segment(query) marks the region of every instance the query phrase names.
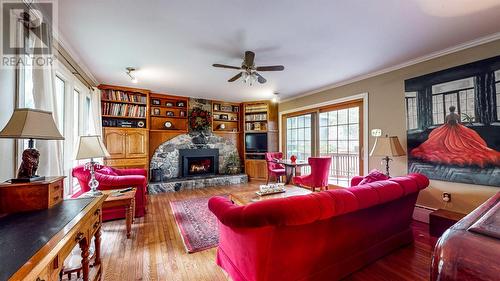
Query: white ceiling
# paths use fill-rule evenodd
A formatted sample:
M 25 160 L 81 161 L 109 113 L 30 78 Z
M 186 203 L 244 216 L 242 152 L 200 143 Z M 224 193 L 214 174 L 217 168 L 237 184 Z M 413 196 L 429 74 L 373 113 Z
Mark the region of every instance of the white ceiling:
M 382 69 L 500 31 L 500 0 L 380 0 L 376 1 L 360 0 L 246 0 L 171 0 L 167 1 L 103 0 L 60 0 L 59 5 L 59 27 L 63 37 L 99 82 L 150 89 L 157 92 L 205 98 L 239 101 L 271 98 L 273 92 L 278 91 L 284 99 Z M 269 82 L 250 86 L 238 81 L 229 84 L 226 80 L 236 74 L 236 70 L 212 68 L 213 62 L 240 66 L 244 50 L 256 51 L 256 65 L 283 64 L 286 71 L 261 73 Z M 132 84 L 124 72 L 127 66 L 138 67 L 139 84 Z

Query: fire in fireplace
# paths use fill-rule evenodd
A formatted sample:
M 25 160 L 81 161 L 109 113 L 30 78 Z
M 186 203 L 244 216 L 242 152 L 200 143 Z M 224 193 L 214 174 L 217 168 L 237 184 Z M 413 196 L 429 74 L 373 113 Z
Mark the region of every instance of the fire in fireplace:
M 218 167 L 219 153 L 218 149 L 179 149 L 179 161 L 180 165 L 179 174 L 180 177 L 190 177 L 208 175 L 213 175 L 218 174 Z

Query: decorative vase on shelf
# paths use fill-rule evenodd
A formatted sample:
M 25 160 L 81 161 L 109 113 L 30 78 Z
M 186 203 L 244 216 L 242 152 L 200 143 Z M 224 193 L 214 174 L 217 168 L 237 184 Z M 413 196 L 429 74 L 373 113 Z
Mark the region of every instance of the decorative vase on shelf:
M 293 154 L 290 158 L 290 159 L 292 163 L 296 163 L 297 157 L 294 155 Z

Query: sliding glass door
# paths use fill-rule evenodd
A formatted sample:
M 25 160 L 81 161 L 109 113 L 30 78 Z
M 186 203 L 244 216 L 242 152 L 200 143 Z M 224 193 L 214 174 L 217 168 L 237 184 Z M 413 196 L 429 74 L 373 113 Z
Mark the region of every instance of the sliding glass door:
M 329 183 L 341 186 L 349 186 L 350 180 L 354 175 L 359 175 L 362 170 L 361 152 L 362 134 L 362 124 L 360 124 L 362 107 L 360 103 L 353 103 L 340 106 L 336 106 L 320 110 L 319 117 L 319 156 L 332 156 L 332 164 L 330 170 L 330 174 Z
M 283 136 L 284 140 L 284 150 L 288 159 L 292 155 L 296 155 L 299 160 L 307 160 L 308 157 L 315 156 L 328 156 L 332 157 L 332 164 L 330 170 L 329 183 L 333 185 L 344 186 L 349 186 L 350 180 L 354 175 L 362 175 L 363 168 L 362 153 L 363 149 L 362 144 L 363 113 L 362 108 L 363 103 L 360 99 L 356 101 L 318 108 L 300 113 L 285 115 L 283 118 L 284 132 Z M 309 173 L 309 168 L 302 169 L 302 173 Z

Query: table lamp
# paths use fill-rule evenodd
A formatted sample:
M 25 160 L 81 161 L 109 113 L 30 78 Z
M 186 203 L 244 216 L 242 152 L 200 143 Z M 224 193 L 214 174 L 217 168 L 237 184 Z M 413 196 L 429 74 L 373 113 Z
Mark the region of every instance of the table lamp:
M 18 171 L 17 178 L 11 179 L 11 183 L 29 182 L 42 180 L 46 177 L 36 175 L 36 171 L 38 168 L 40 153 L 34 147 L 34 139 L 43 140 L 65 140 L 58 130 L 51 112 L 27 108 L 17 108 L 14 111 L 10 119 L 2 131 L 0 131 L 0 138 L 25 139 L 29 139 L 29 148 L 23 151 L 21 164 Z
M 392 161 L 392 157 L 404 156 L 406 154 L 399 141 L 397 136 L 393 136 L 389 137 L 387 135 L 384 137 L 379 137 L 377 138 L 373 147 L 370 153 L 370 156 L 376 156 L 383 157 L 382 161 L 385 161 L 386 169 L 386 174 L 388 177 L 390 176 L 389 171 L 389 162 Z
M 85 164 L 85 169 L 90 170 L 90 175 L 89 186 L 92 190 L 88 193 L 92 196 L 97 196 L 103 194 L 97 190 L 99 183 L 95 178 L 95 168 L 100 168 L 101 165 L 97 162 L 94 161 L 94 158 L 109 157 L 110 155 L 100 137 L 96 135 L 89 135 L 87 136 L 79 136 L 78 145 L 74 159 L 78 160 L 85 159 L 90 159 L 90 162 Z

